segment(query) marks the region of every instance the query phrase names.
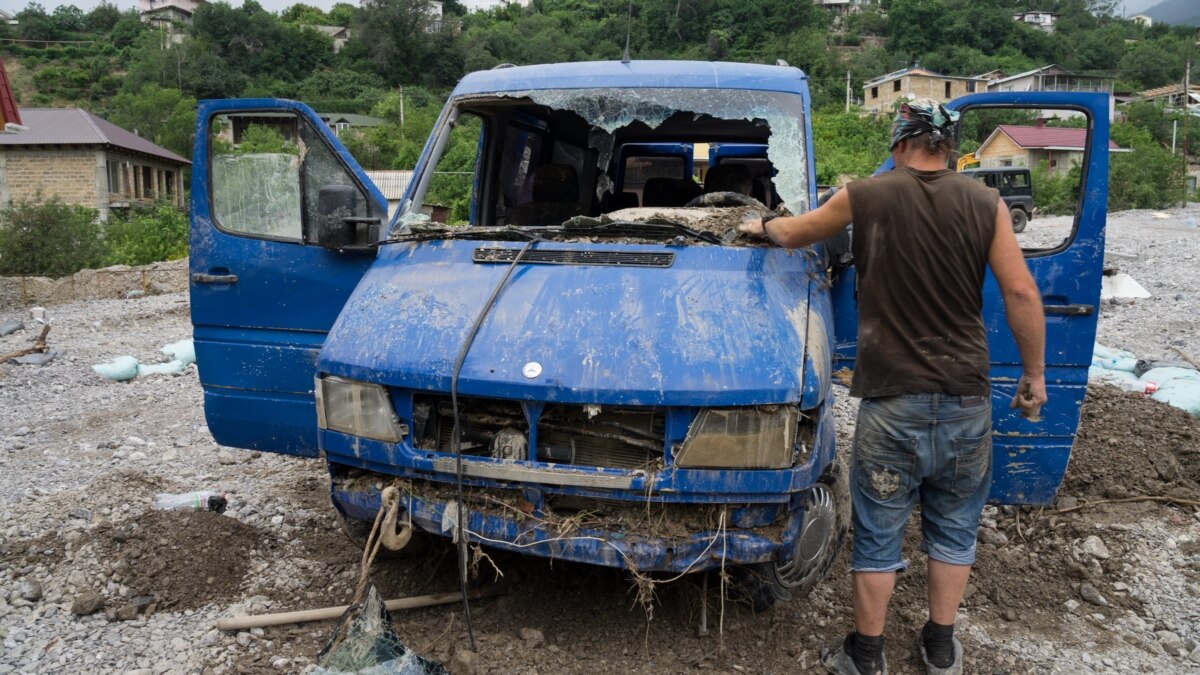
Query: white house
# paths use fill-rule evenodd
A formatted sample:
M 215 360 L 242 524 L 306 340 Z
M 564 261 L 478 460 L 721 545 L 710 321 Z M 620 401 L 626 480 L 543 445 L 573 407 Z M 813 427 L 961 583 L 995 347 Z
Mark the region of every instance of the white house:
M 1027 24 L 1039 29 L 1047 33 L 1054 33 L 1057 15 L 1051 12 L 1031 10 L 1014 14 L 1012 16 L 1013 20 L 1018 22 Z

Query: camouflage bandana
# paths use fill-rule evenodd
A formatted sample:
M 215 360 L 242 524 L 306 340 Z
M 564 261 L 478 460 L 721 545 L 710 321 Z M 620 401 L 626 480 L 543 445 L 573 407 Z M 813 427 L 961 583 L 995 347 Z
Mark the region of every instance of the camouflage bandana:
M 894 149 L 899 142 L 927 133 L 932 134 L 935 144 L 946 138 L 952 137 L 954 124 L 959 120 L 960 113 L 949 110 L 935 100 L 926 98 L 901 104 L 892 125 L 890 150 Z

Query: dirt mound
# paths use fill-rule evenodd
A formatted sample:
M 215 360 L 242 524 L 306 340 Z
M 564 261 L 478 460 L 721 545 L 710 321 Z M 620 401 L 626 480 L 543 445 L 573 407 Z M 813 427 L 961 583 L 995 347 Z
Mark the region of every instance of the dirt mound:
M 239 597 L 243 579 L 249 568 L 253 551 L 276 548 L 278 544 L 272 536 L 240 521 L 211 512 L 175 511 L 148 511 L 136 520 L 136 527 L 129 523 L 98 528 L 96 538 L 99 556 L 126 567 L 124 583 L 137 595 L 153 596 L 158 608 L 178 610 L 196 608 L 217 600 Z
M 1139 495 L 1168 496 L 1194 499 L 1200 486 L 1200 420 L 1177 408 L 1107 385 L 1089 387 L 1083 408 L 1080 427 L 1060 494 L 1097 498 L 1117 498 Z

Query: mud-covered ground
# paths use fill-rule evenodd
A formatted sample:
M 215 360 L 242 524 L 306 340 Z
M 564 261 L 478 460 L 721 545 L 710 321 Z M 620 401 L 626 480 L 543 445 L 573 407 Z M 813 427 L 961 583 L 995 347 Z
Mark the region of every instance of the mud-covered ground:
M 327 476 L 320 462 L 218 448 L 206 431 L 195 371 L 117 383 L 100 379 L 89 366 L 123 353 L 153 363 L 161 346 L 190 335 L 185 295 L 53 306 L 50 344 L 66 354 L 45 367 L 0 365 L 0 672 L 174 673 L 300 672 L 308 668 L 334 625 L 329 622 L 229 633 L 214 630 L 219 617 L 343 604 L 357 582 L 359 554 L 341 534 L 327 499 Z M 1188 673 L 1200 668 L 1200 518 L 1195 507 L 1131 500 L 1146 497 L 1200 499 L 1200 421 L 1153 401 L 1104 387 L 1090 392 L 1071 463 L 1057 505 L 1036 509 L 987 509 L 975 576 L 958 624 L 968 652 L 968 673 Z M 715 578 L 708 592 L 708 637 L 697 636 L 703 594 L 697 578 L 659 586 L 648 612 L 630 578 L 621 572 L 493 553 L 479 565 L 479 583 L 492 582 L 498 567 L 509 594 L 472 604 L 480 672 L 808 672 L 821 649 L 850 626 L 846 551 L 816 593 L 755 616 L 737 602 L 722 602 Z M 1103 304 L 1100 333 L 1105 342 L 1150 357 L 1172 357 L 1171 345 L 1197 355 L 1200 231 L 1185 225 L 1200 209 L 1162 221 L 1144 213 L 1118 214 L 1110 223 L 1109 248 L 1140 252 L 1141 259 L 1123 259 L 1121 266 L 1156 295 L 1149 300 Z M 913 529 L 906 545 L 915 565 L 901 577 L 887 636 L 892 673 L 919 673 L 914 636 L 924 620 L 924 565 Z M 374 579 L 388 598 L 457 589 L 453 551 L 437 545 L 409 559 L 379 563 Z M 400 638 L 423 655 L 448 663 L 467 640 L 459 606 L 396 612 Z M 150 511 L 154 494 L 210 488 L 228 493 L 230 505 L 225 514 Z M 839 388 L 840 448 L 846 449 L 855 407 Z M 0 354 L 23 347 L 36 332 L 31 329 L 0 339 Z

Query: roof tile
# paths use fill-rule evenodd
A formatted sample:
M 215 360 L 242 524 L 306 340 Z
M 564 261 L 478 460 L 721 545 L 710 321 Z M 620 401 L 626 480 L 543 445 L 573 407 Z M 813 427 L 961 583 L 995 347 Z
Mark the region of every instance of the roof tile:
M 160 158 L 173 163 L 190 164 L 189 160 L 113 124 L 89 112 L 78 108 L 50 109 L 31 108 L 21 110 L 23 124 L 28 130 L 0 135 L 0 146 L 57 145 L 107 145 Z

